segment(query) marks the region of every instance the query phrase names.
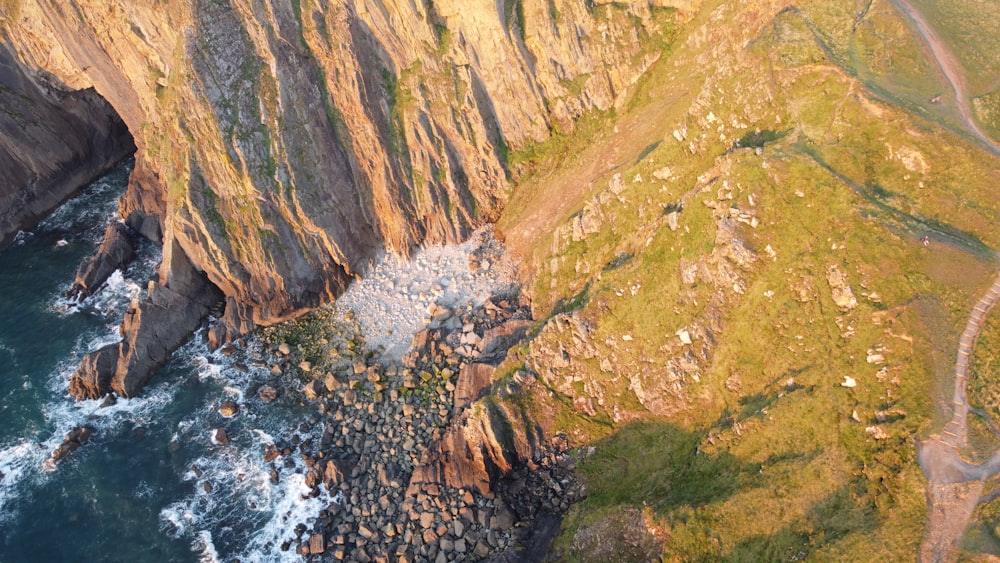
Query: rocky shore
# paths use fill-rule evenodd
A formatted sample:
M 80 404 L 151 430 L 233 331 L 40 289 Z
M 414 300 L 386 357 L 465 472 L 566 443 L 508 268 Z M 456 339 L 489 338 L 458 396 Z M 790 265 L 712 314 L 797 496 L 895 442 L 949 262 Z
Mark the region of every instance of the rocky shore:
M 525 436 L 518 418 L 494 398 L 535 383 L 528 372 L 501 373 L 508 350 L 519 343 L 533 324 L 528 306 L 517 293 L 494 296 L 483 305 L 452 308 L 434 304 L 428 308 L 426 327 L 414 336 L 411 347 L 400 360 L 367 350 L 352 318 L 337 319 L 330 308 L 321 309 L 295 323 L 264 331 L 265 350 L 246 360 L 269 368 L 275 380 L 255 390 L 246 400 L 266 405 L 281 393 L 299 393 L 289 382 L 304 381 L 303 400 L 314 403 L 317 415 L 260 452 L 276 483 L 294 471 L 303 471 L 312 496 L 328 495 L 331 501 L 311 523 L 298 523 L 279 548 L 294 551 L 310 560 L 383 561 L 542 561 L 569 505 L 580 498 L 582 492 L 573 477 L 574 461 L 563 438 L 542 436 L 539 429 L 531 427 L 532 436 Z M 232 346 L 225 352 L 244 355 L 245 351 Z M 240 416 L 233 405 L 226 405 L 230 413 Z M 300 456 L 305 465 L 295 464 L 293 456 Z

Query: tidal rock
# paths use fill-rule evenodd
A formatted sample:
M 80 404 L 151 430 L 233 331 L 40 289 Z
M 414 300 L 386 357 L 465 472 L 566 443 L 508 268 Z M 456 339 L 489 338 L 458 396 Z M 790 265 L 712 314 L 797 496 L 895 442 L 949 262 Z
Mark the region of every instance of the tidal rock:
M 271 402 L 277 399 L 278 394 L 277 390 L 273 386 L 265 385 L 258 390 L 258 395 L 262 402 L 266 404 Z
M 94 432 L 94 428 L 89 426 L 73 427 L 65 436 L 63 441 L 57 448 L 53 450 L 50 457 L 50 461 L 54 463 L 59 462 L 72 452 L 88 441 Z
M 77 398 L 97 398 L 112 390 L 124 397 L 135 396 L 158 368 L 164 364 L 172 352 L 185 342 L 212 308 L 221 300 L 218 291 L 206 278 L 204 274 L 195 270 L 182 249 L 176 244 L 166 250 L 161 264 L 159 282 L 150 282 L 148 294 L 143 301 L 132 301 L 121 327 L 123 342 L 109 345 L 84 357 L 70 384 L 70 393 Z
M 212 438 L 213 442 L 218 445 L 223 446 L 227 445 L 229 442 L 229 437 L 227 432 L 225 429 L 219 428 L 214 431 Z
M 94 256 L 82 263 L 75 276 L 73 287 L 69 292 L 71 297 L 82 298 L 89 295 L 107 280 L 112 273 L 126 264 L 135 256 L 135 248 L 127 227 L 121 223 L 114 221 L 108 225 L 101 245 Z
M 228 400 L 223 402 L 220 406 L 218 411 L 222 416 L 227 417 L 232 417 L 236 415 L 239 411 L 239 406 L 233 401 Z

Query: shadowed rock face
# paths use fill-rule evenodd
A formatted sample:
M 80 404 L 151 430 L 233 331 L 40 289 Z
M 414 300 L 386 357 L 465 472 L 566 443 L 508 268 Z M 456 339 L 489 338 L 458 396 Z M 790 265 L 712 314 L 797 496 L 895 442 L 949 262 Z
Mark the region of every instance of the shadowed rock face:
M 7 46 L 0 44 L 0 250 L 8 245 L 19 230 L 30 230 L 53 209 L 87 183 L 108 170 L 135 150 L 132 139 L 125 125 L 110 106 L 92 89 L 74 92 L 64 88 L 54 80 L 46 80 L 25 71 Z
M 13 23 L 7 20 L 5 36 L 27 64 L 54 75 L 72 88 L 95 88 L 116 109 L 136 137 L 137 164 L 121 206 L 122 218 L 135 230 L 178 251 L 226 297 L 222 323 L 210 332 L 213 342 L 229 341 L 255 327 L 285 320 L 333 298 L 384 249 L 405 254 L 418 244 L 455 242 L 498 214 L 507 192 L 506 151 L 546 139 L 552 130 L 569 130 L 585 111 L 610 109 L 623 102 L 629 87 L 659 56 L 656 39 L 669 31 L 675 13 L 647 0 L 592 5 L 572 0 L 525 0 L 521 2 L 354 0 L 323 2 L 172 0 L 121 2 L 114 0 L 21 0 Z

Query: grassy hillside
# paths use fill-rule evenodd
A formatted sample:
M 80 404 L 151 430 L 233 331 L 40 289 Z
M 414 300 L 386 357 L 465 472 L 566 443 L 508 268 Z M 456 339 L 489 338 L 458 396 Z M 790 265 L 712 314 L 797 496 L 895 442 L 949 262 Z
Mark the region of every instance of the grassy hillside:
M 763 0 L 741 3 L 710 2 L 678 32 L 676 43 L 620 113 L 598 117 L 575 138 L 533 148 L 500 227 L 532 268 L 531 288 L 536 317 L 549 319 L 524 353 L 524 364 L 538 373 L 540 383 L 523 400 L 550 434 L 565 433 L 581 450 L 580 470 L 590 495 L 568 518 L 557 547 L 566 560 L 589 561 L 623 553 L 638 561 L 661 553 L 668 560 L 913 559 L 928 521 L 923 476 L 916 462 L 915 441 L 941 427 L 958 336 L 973 303 L 996 275 L 999 166 L 994 158 L 955 133 L 954 115 L 928 101 L 942 86 L 927 55 L 900 15 L 881 2 L 805 2 L 791 10 Z M 975 393 L 983 407 L 1000 416 L 998 387 L 989 380 L 999 339 L 995 321 L 977 348 Z M 998 510 L 987 504 L 968 549 L 992 549 Z M 993 435 L 979 432 L 979 449 L 989 450 Z

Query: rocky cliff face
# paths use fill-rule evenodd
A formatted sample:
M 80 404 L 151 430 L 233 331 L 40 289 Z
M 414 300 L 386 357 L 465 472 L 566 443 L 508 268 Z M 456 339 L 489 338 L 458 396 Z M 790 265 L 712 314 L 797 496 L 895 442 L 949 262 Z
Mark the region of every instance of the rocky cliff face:
M 134 145 L 126 127 L 113 110 L 94 90 L 69 91 L 51 77 L 28 73 L 7 46 L 0 44 L 0 248 L 6 247 L 19 230 L 31 229 L 54 208 L 78 189 L 134 151 Z
M 457 241 L 482 221 L 495 217 L 505 198 L 507 150 L 546 139 L 553 130 L 571 130 L 574 120 L 590 109 L 607 110 L 622 102 L 629 87 L 659 56 L 658 39 L 668 32 L 675 12 L 649 0 L 599 5 L 571 0 L 483 2 L 370 0 L 287 2 L 239 0 L 148 0 L 126 4 L 110 0 L 34 1 L 15 2 L 5 19 L 6 38 L 26 64 L 53 74 L 72 88 L 95 88 L 117 110 L 137 139 L 137 166 L 121 209 L 132 227 L 175 248 L 227 296 L 223 323 L 212 334 L 220 342 L 258 326 L 281 321 L 338 294 L 383 249 L 404 253 L 419 243 Z

